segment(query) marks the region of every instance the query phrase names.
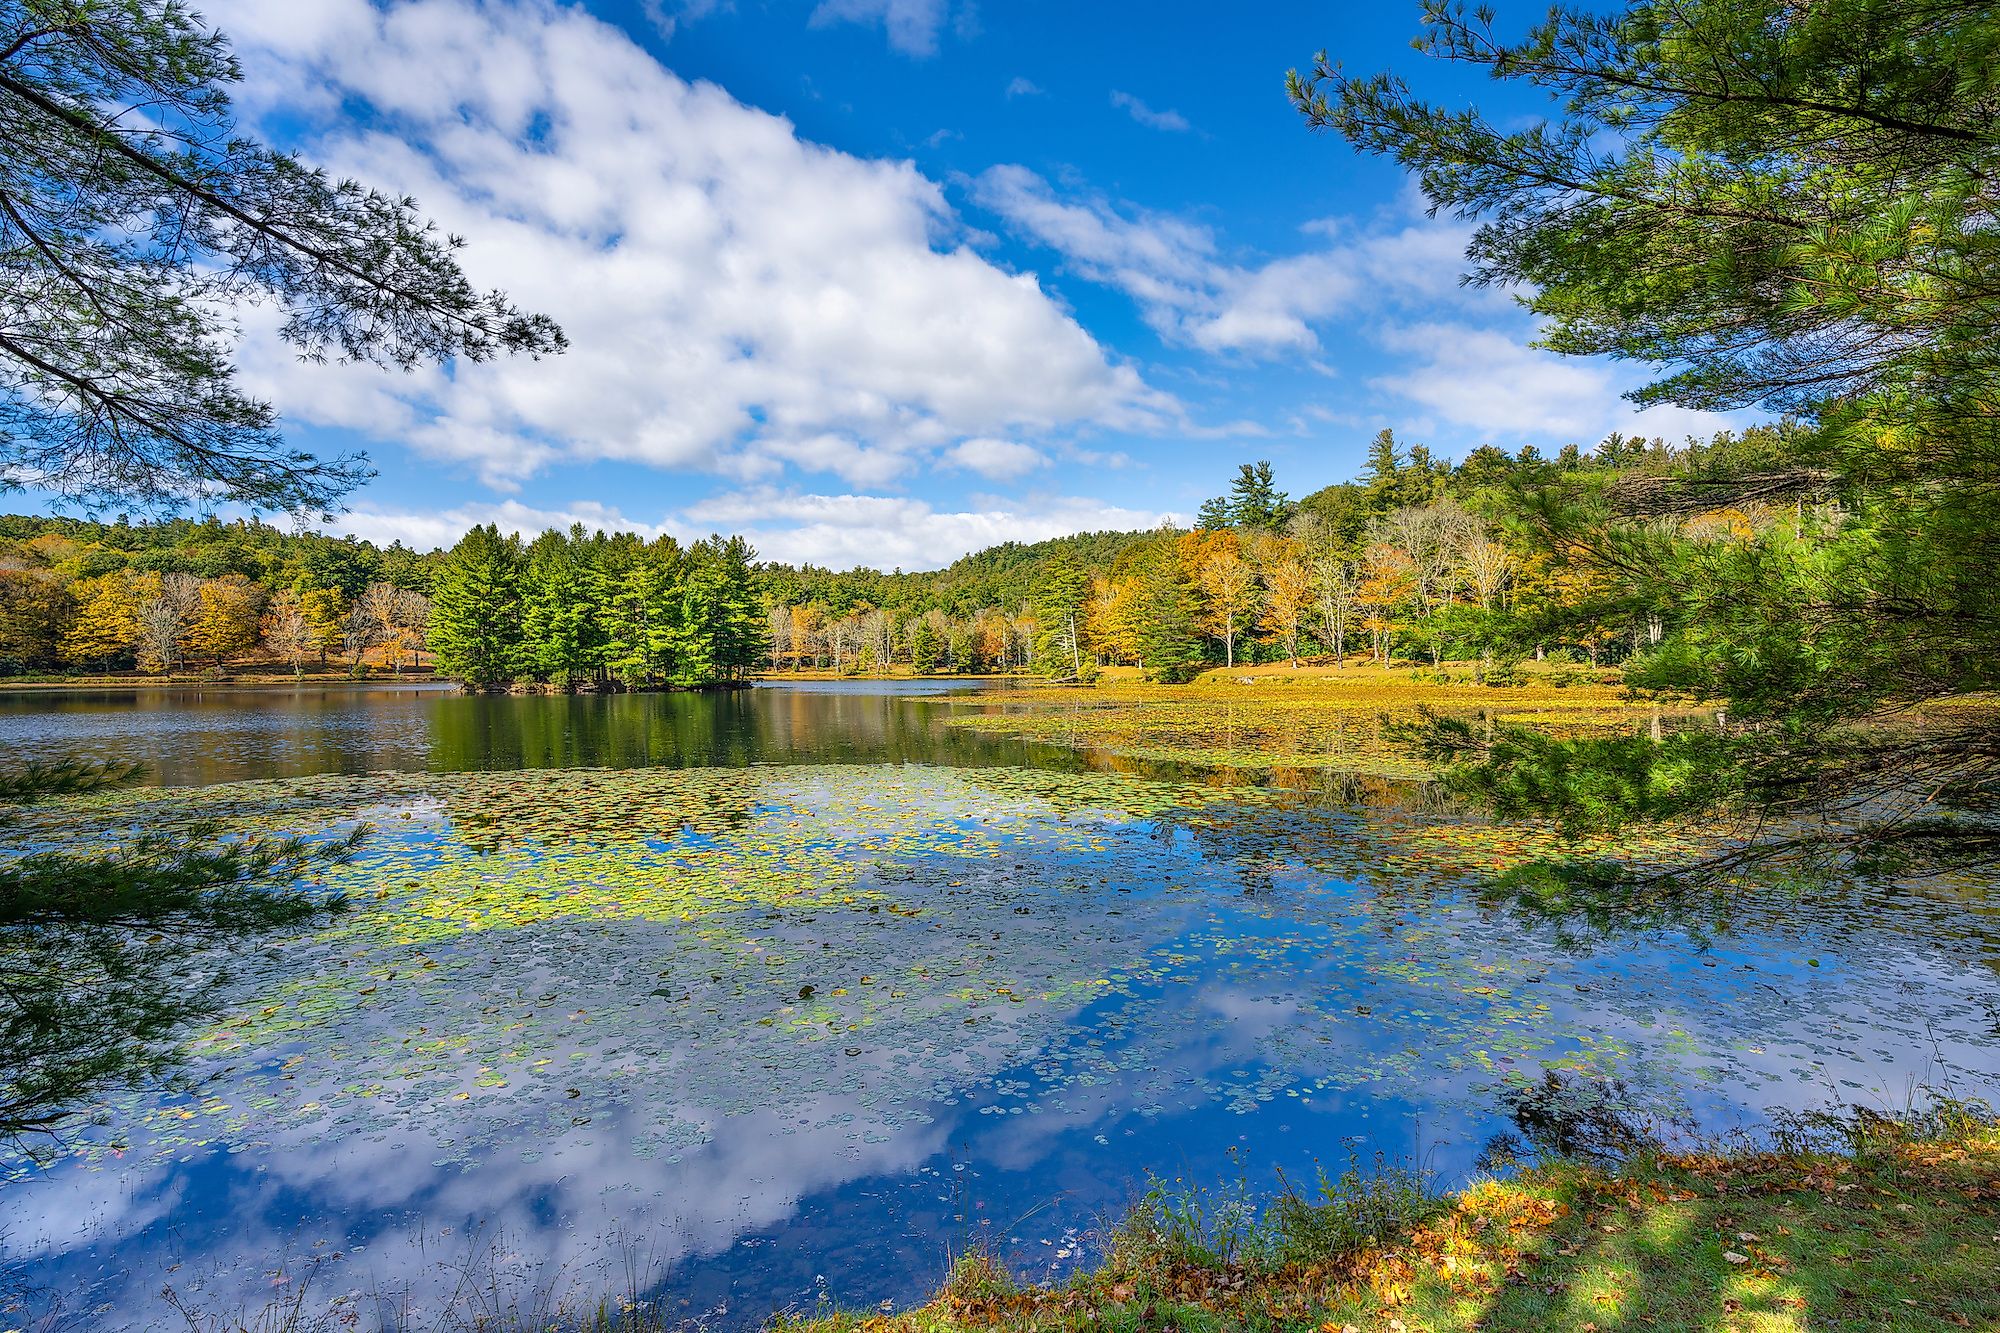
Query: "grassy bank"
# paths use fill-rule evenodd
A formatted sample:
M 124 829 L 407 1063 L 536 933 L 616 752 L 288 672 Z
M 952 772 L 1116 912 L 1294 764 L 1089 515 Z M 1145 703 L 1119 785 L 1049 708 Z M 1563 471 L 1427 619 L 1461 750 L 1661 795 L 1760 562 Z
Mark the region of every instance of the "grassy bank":
M 1111 673 L 1094 686 L 1044 686 L 980 694 L 978 711 L 962 711 L 949 720 L 956 725 L 1138 760 L 1250 769 L 1334 769 L 1402 779 L 1425 775 L 1406 748 L 1384 737 L 1383 717 L 1412 716 L 1419 708 L 1485 717 L 1497 724 L 1525 724 L 1564 734 L 1600 733 L 1703 716 L 1690 705 L 1663 708 L 1630 697 L 1616 671 L 1531 665 L 1482 681 L 1474 664 L 1449 664 L 1441 671 L 1354 664 L 1344 669 L 1265 667 L 1210 671 L 1188 685 L 1158 685 Z
M 927 1305 L 901 1314 L 821 1314 L 783 1322 L 786 1333 L 953 1333 L 958 1330 L 1283 1331 L 1287 1333 L 1502 1333 L 1610 1333 L 1614 1330 L 1935 1330 L 2000 1328 L 2000 1131 L 1967 1116 L 1915 1130 L 1871 1118 L 1847 1122 L 1842 1138 L 1749 1153 L 1643 1154 L 1616 1171 L 1563 1161 L 1440 1199 L 1395 1173 L 1288 1195 L 1256 1220 L 1198 1198 L 1151 1196 L 1122 1225 L 1104 1266 L 1060 1286 L 1022 1286 L 981 1258 L 962 1259 L 945 1289 Z

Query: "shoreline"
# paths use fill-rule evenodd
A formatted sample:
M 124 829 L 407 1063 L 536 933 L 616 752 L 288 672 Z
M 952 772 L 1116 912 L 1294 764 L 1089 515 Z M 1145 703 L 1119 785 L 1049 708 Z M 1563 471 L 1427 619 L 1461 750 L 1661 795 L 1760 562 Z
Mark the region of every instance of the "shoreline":
M 0 679 L 0 694 L 115 692 L 164 689 L 251 692 L 294 691 L 311 688 L 380 688 L 385 686 L 420 687 L 456 687 L 457 681 L 427 673 L 357 677 L 342 675 L 269 676 L 247 675 L 230 677 L 190 676 L 131 677 L 122 676 L 84 677 L 67 680 L 16 681 Z
M 1987 1108 L 1949 1102 L 1910 1120 L 1848 1112 L 1763 1142 L 1672 1151 L 1650 1144 L 1615 1166 L 1562 1157 L 1439 1195 L 1413 1173 L 1341 1177 L 1302 1192 L 1287 1188 L 1255 1221 L 1197 1221 L 1212 1198 L 1155 1188 L 1118 1224 L 1099 1264 L 1062 1281 L 1022 1282 L 980 1250 L 959 1255 L 941 1289 L 924 1304 L 895 1313 L 823 1310 L 774 1318 L 773 1333 L 1068 1333 L 1072 1330 L 1310 1333 L 1586 1333 L 1642 1327 L 1652 1333 L 1803 1333 L 1816 1328 L 1954 1329 L 2000 1327 L 2000 1131 Z M 673 1328 L 641 1319 L 594 1324 L 605 1333 Z

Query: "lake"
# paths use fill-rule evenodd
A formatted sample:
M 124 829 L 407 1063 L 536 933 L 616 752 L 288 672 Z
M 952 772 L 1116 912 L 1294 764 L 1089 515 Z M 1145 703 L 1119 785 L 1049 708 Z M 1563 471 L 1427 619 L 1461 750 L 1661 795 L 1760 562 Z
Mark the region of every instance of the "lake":
M 1641 912 L 1567 911 L 1486 891 L 1481 859 L 1517 836 L 1463 819 L 1419 789 L 1335 782 L 1287 791 L 1191 772 L 1142 774 L 1074 752 L 943 725 L 981 695 L 927 683 L 823 682 L 720 694 L 469 698 L 422 687 L 0 695 L 0 743 L 16 758 L 80 752 L 145 759 L 152 785 L 36 817 L 42 836 L 103 838 L 223 819 L 233 827 L 314 833 L 369 822 L 364 856 L 325 877 L 356 905 L 328 926 L 262 942 L 233 959 L 228 1014 L 192 1036 L 189 1091 L 115 1097 L 54 1161 L 8 1165 L 0 1192 L 0 1266 L 14 1325 L 60 1310 L 92 1327 L 163 1323 L 163 1287 L 193 1311 L 237 1314 L 303 1293 L 304 1309 L 425 1316 L 462 1291 L 470 1268 L 499 1303 L 554 1289 L 575 1302 L 637 1295 L 720 1329 L 753 1327 L 775 1310 L 912 1304 L 930 1293 L 955 1253 L 983 1245 L 1028 1277 L 1060 1275 L 1098 1253 L 1105 1225 L 1154 1180 L 1261 1198 L 1279 1181 L 1390 1161 L 1462 1183 L 1508 1121 L 1509 1091 L 1552 1070 L 1670 1119 L 1717 1131 L 1836 1101 L 1893 1110 L 1926 1086 L 1991 1097 L 2000 1078 L 2000 916 L 1982 884 L 1745 891 L 1654 902 Z

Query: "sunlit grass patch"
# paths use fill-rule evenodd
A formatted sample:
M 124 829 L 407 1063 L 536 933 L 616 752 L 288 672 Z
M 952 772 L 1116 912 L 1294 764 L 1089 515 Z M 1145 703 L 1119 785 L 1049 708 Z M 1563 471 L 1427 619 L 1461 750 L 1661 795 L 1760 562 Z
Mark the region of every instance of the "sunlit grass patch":
M 1157 1194 L 1141 1202 L 1101 1269 L 1053 1287 L 1017 1285 L 988 1261 L 962 1263 L 937 1301 L 903 1314 L 813 1316 L 781 1324 L 790 1333 L 955 1333 L 959 1330 L 1245 1329 L 1292 1333 L 1503 1333 L 1609 1333 L 1617 1329 L 1741 1331 L 1992 1329 L 2000 1320 L 2000 1130 L 1970 1118 L 1914 1137 L 1886 1122 L 1861 1127 L 1850 1152 L 1762 1152 L 1640 1156 L 1616 1170 L 1563 1161 L 1437 1199 L 1393 1172 L 1364 1187 L 1338 1186 L 1316 1200 L 1294 1196 L 1260 1218 L 1228 1222 L 1229 1245 L 1218 1245 L 1215 1214 Z M 1300 1235 L 1337 1237 L 1330 1248 L 1287 1248 Z
M 1415 779 L 1430 775 L 1425 767 L 1387 733 L 1384 720 L 1409 719 L 1424 708 L 1501 725 L 1526 724 L 1566 734 L 1620 731 L 1655 722 L 1677 725 L 1699 715 L 1683 703 L 1662 705 L 1632 697 L 1613 675 L 1574 683 L 1551 673 L 1519 673 L 1504 685 L 1476 683 L 1468 674 L 1353 667 L 1294 673 L 1258 669 L 1212 672 L 1183 687 L 1120 680 L 1091 687 L 1045 687 L 981 694 L 950 715 L 952 725 L 1130 758 L 1218 767 L 1320 769 Z

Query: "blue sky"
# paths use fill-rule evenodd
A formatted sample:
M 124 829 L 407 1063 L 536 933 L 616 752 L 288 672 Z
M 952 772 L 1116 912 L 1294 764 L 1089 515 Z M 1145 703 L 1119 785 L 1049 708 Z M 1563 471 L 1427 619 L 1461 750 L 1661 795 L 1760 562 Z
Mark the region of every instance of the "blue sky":
M 248 71 L 242 114 L 288 148 L 418 202 L 469 241 L 462 258 L 473 277 L 559 319 L 573 340 L 566 357 L 403 374 L 298 365 L 274 337 L 269 311 L 245 315 L 244 377 L 281 408 L 293 439 L 317 450 L 366 449 L 381 471 L 334 528 L 428 547 L 488 518 L 524 530 L 574 521 L 683 535 L 740 530 L 772 558 L 927 569 L 999 540 L 1187 519 L 1244 461 L 1268 457 L 1294 495 L 1351 476 L 1381 426 L 1454 457 L 1479 444 L 1590 444 L 1613 428 L 1679 436 L 1725 423 L 1669 407 L 1638 418 L 1619 395 L 1644 379 L 1640 368 L 1560 360 L 1530 348 L 1534 323 L 1506 296 L 1457 285 L 1465 226 L 1428 218 L 1399 170 L 1305 129 L 1283 95 L 1283 74 L 1322 47 L 1358 71 L 1394 67 L 1433 95 L 1516 119 L 1539 110 L 1517 93 L 1415 55 L 1416 4 L 1059 4 L 1030 0 L 487 0 L 215 0 L 202 8 L 235 39 Z

